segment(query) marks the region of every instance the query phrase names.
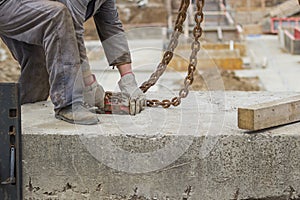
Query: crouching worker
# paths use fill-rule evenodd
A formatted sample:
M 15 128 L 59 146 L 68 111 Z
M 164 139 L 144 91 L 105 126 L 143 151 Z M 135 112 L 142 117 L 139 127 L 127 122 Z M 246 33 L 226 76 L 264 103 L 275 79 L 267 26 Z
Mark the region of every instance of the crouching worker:
M 97 124 L 99 121 L 96 115 L 90 112 L 83 104 L 84 101 L 91 106 L 104 107 L 104 90 L 98 83 L 95 77 L 91 72 L 87 57 L 83 39 L 83 24 L 85 20 L 92 16 L 94 16 L 98 32 L 110 65 L 118 67 L 121 77 L 119 84 L 121 92 L 132 99 L 137 98 L 137 102 L 144 99 L 141 91 L 137 86 L 131 67 L 131 59 L 127 43 L 115 6 L 114 0 L 92 0 L 92 2 L 76 0 L 62 0 L 58 1 L 44 0 L 0 0 L 0 36 L 11 52 L 14 57 L 21 66 L 21 75 L 19 80 L 21 87 L 21 104 L 32 103 L 46 100 L 49 95 L 54 106 L 56 118 L 72 123 L 87 125 Z M 128 106 L 128 99 L 124 98 L 124 105 Z

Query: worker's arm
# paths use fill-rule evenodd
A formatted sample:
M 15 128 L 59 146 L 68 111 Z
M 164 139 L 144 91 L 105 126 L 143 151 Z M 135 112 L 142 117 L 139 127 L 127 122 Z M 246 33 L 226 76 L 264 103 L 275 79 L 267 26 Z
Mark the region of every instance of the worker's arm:
M 120 89 L 122 93 L 130 95 L 131 99 L 135 99 L 137 104 L 134 106 L 143 105 L 145 101 L 145 97 L 142 92 L 139 88 L 136 81 L 134 74 L 132 73 L 131 62 L 131 57 L 126 37 L 120 20 L 118 14 L 114 0 L 108 0 L 99 8 L 94 16 L 94 19 L 100 39 L 101 39 L 104 50 L 108 61 L 111 66 L 117 66 L 119 70 L 121 77 L 120 81 L 118 83 Z M 128 100 L 129 99 L 125 98 L 125 102 L 122 102 L 126 105 L 128 105 Z M 138 110 L 135 114 L 139 113 L 142 110 Z
M 126 64 L 131 63 L 131 58 L 126 37 L 120 20 L 118 14 L 114 0 L 108 0 L 103 3 L 94 16 L 94 19 L 100 39 L 101 39 L 104 50 L 108 61 L 111 66 L 118 66 Z

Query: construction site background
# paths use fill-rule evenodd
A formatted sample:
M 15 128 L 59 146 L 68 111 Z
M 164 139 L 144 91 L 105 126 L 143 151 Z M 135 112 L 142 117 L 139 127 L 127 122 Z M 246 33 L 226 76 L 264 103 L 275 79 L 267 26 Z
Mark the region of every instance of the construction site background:
M 241 10 L 248 9 L 250 6 L 253 9 L 258 9 L 262 8 L 271 7 L 275 6 L 286 1 L 287 0 L 242 0 L 238 1 L 232 0 L 227 0 L 228 4 L 232 6 L 234 8 Z
M 168 18 L 165 4 L 166 0 L 149 0 L 148 5 L 142 8 L 138 7 L 135 1 L 122 0 L 118 0 L 117 4 L 119 11 L 120 18 L 123 23 L 126 31 L 137 27 L 166 27 Z M 240 24 L 243 28 L 243 35 L 252 34 L 261 34 L 262 31 L 260 22 L 264 19 L 270 10 L 281 3 L 286 2 L 283 0 L 241 0 L 243 1 L 228 0 L 225 4 L 227 9 L 234 18 L 234 24 Z M 20 73 L 20 69 L 18 63 L 13 59 L 5 45 L 0 40 L 0 82 L 13 82 L 17 81 Z M 222 77 L 224 81 L 226 90 L 256 91 L 261 89 L 258 78 L 240 78 L 235 76 L 235 73 L 229 70 L 221 70 Z M 86 40 L 98 40 L 97 32 L 94 25 L 93 20 L 89 20 L 85 25 L 85 34 Z M 202 80 L 199 75 L 195 82 L 194 87 L 197 90 L 203 90 L 204 88 Z M 173 6 L 175 7 L 180 5 L 180 0 L 172 1 Z M 210 72 L 206 73 L 210 75 Z

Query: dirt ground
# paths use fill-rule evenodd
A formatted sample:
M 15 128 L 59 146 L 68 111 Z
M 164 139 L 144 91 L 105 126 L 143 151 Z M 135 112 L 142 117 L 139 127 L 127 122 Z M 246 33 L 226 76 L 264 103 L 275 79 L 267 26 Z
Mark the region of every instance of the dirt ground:
M 13 60 L 7 60 L 3 62 L 0 62 L 0 82 L 16 82 L 18 80 L 20 72 L 20 69 L 18 63 L 17 63 Z
M 0 49 L 2 49 L 2 51 L 0 51 L 0 82 L 15 82 L 18 80 L 20 73 L 20 68 L 18 63 L 13 59 L 5 45 L 3 44 L 1 40 L 0 41 Z M 7 57 L 5 60 L 4 57 Z
M 195 73 L 194 82 L 192 86 L 191 85 L 191 90 L 198 91 L 216 90 L 220 90 L 224 89 L 228 91 L 259 91 L 264 89 L 261 86 L 259 78 L 257 77 L 242 78 L 237 76 L 236 75 L 234 71 L 222 70 L 220 69 L 219 73 L 214 73 L 216 72 L 208 69 L 199 74 L 200 73 Z M 222 80 L 219 79 L 221 78 Z

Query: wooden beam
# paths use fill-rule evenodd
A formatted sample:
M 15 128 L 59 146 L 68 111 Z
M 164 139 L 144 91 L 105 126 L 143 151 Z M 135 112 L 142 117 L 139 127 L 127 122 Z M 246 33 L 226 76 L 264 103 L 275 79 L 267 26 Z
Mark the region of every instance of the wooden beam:
M 270 102 L 253 105 L 245 108 L 238 108 L 238 128 L 254 131 L 274 127 L 300 121 L 300 96 L 295 96 L 293 97 L 287 98 Z

